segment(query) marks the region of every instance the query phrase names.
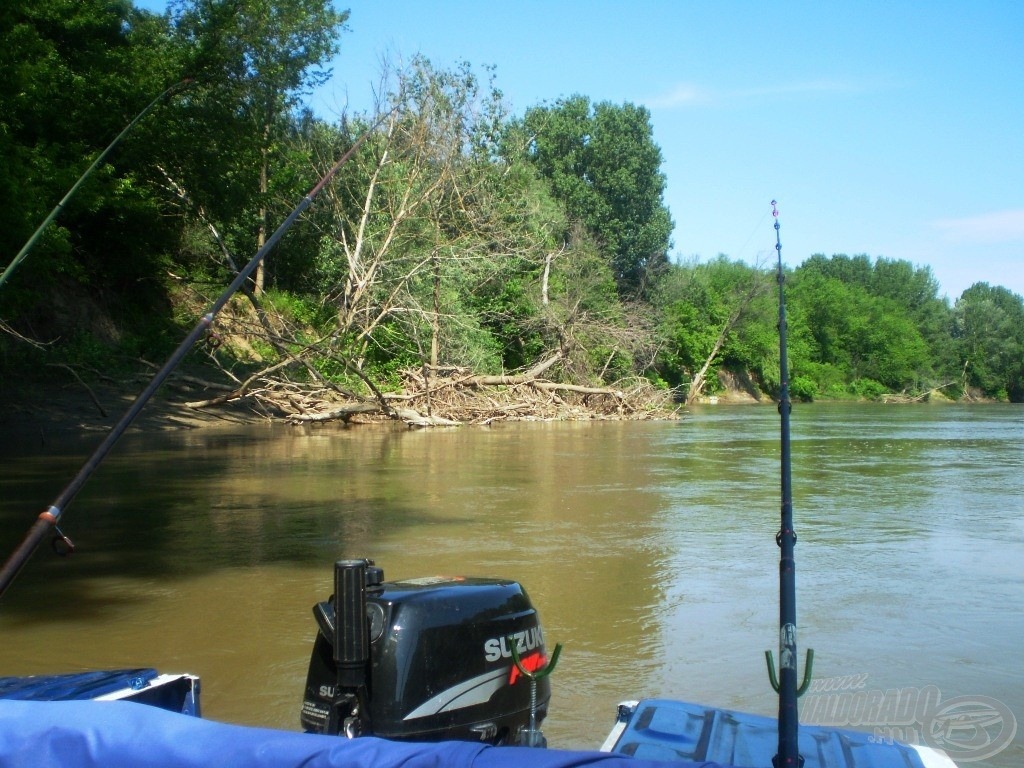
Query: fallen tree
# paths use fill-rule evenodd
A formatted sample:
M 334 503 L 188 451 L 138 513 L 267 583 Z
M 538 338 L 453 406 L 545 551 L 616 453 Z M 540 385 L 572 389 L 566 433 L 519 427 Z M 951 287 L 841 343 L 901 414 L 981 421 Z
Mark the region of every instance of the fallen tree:
M 280 375 L 281 368 L 275 365 L 234 387 L 205 381 L 206 389 L 218 391 L 216 396 L 184 403 L 194 410 L 244 404 L 265 416 L 295 424 L 339 421 L 347 423 L 385 419 L 397 420 L 414 427 L 452 426 L 526 420 L 666 419 L 679 417 L 670 391 L 658 389 L 645 379 L 637 378 L 608 387 L 564 383 L 545 378 L 541 375 L 559 358 L 555 356 L 525 372 L 505 376 L 481 375 L 459 368 L 403 370 L 401 390 L 365 396 L 336 387 L 290 381 Z M 203 384 L 192 376 L 189 385 Z

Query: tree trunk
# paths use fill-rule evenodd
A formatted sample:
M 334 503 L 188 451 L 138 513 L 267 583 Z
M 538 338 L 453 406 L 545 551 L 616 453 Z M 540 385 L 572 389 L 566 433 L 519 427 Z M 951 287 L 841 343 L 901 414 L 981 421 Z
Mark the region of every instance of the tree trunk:
M 731 317 L 720 333 L 711 352 L 701 368 L 693 378 L 688 391 L 686 401 L 686 405 L 691 405 L 703 393 L 707 372 L 723 346 L 733 323 Z
M 430 365 L 432 369 L 436 369 L 439 363 L 440 312 L 440 286 L 441 282 L 439 264 L 439 260 L 435 251 L 432 255 L 433 285 L 433 314 L 431 320 L 431 336 Z
M 738 323 L 752 302 L 765 288 L 765 282 L 754 277 L 752 282 L 745 294 L 737 300 L 736 308 L 732 311 L 723 326 L 710 353 L 701 368 L 693 378 L 687 394 L 686 405 L 692 404 L 703 392 L 706 381 L 707 373 L 727 340 L 729 334 Z
M 258 212 L 257 251 L 263 248 L 267 239 L 268 214 L 266 202 L 269 185 L 268 178 L 270 126 L 269 118 L 264 127 L 263 144 L 261 151 L 261 158 L 259 184 L 260 203 Z M 254 277 L 254 295 L 258 297 L 263 294 L 265 282 L 265 258 L 258 263 Z

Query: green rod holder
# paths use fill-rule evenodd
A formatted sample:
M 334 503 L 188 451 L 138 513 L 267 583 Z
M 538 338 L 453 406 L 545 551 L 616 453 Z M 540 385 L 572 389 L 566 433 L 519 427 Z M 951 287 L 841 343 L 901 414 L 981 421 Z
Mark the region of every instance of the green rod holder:
M 522 663 L 519 656 L 516 640 L 511 635 L 508 640 L 513 662 L 521 675 L 529 681 L 530 687 L 530 717 L 528 729 L 520 735 L 521 745 L 531 747 L 546 747 L 547 743 L 543 734 L 536 724 L 537 696 L 537 682 L 551 674 L 556 666 L 562 647 L 561 643 L 556 645 L 549 661 L 541 667 L 532 671 L 527 670 Z
M 808 649 L 806 653 L 804 669 L 804 676 L 800 686 L 796 692 L 797 697 L 802 696 L 809 687 L 812 676 L 814 653 L 814 649 Z M 780 687 L 776 673 L 772 650 L 766 650 L 765 653 L 770 683 L 774 691 L 778 693 Z

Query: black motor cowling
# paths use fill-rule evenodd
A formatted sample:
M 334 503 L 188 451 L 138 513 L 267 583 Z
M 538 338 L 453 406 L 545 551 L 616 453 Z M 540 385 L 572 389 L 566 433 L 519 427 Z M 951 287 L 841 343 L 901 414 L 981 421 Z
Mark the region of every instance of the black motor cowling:
M 513 744 L 530 725 L 530 684 L 512 660 L 512 643 L 526 672 L 542 669 L 547 660 L 539 618 L 522 586 L 512 580 L 436 577 L 384 583 L 382 571 L 367 560 L 339 561 L 335 568 L 335 596 L 313 607 L 319 627 L 311 657 L 301 715 L 302 724 L 306 731 L 322 733 L 369 734 L 389 739 L 426 740 L 466 740 Z M 547 677 L 537 680 L 535 723 L 545 717 L 551 692 Z

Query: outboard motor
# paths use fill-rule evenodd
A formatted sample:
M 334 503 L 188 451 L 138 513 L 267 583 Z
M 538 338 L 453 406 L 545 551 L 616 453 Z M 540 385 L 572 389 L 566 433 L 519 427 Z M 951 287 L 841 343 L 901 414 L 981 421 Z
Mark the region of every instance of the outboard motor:
M 529 742 L 531 726 L 531 682 L 536 686 L 534 723 L 544 719 L 550 698 L 550 683 L 540 671 L 548 663 L 539 618 L 522 586 L 510 580 L 455 577 L 434 577 L 384 583 L 382 570 L 368 560 L 348 560 L 335 563 L 335 595 L 313 608 L 319 629 L 312 652 L 300 720 L 307 732 L 425 741 L 442 740 L 472 740 L 495 744 Z M 513 663 L 513 642 L 520 665 Z

